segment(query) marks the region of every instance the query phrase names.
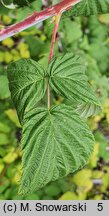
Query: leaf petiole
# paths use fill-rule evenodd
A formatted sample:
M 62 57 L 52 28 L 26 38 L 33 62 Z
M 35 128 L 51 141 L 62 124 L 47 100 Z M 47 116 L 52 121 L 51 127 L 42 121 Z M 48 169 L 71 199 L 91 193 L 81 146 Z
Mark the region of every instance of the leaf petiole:
M 52 36 L 50 48 L 50 52 L 48 62 L 49 65 L 53 57 L 54 53 L 54 47 L 56 40 L 56 36 L 59 24 L 60 19 L 61 17 L 61 13 L 57 14 L 56 14 L 54 22 L 55 22 L 54 25 L 53 33 Z M 49 83 L 48 81 L 47 88 L 47 95 L 48 105 L 48 109 L 50 109 L 50 88 Z

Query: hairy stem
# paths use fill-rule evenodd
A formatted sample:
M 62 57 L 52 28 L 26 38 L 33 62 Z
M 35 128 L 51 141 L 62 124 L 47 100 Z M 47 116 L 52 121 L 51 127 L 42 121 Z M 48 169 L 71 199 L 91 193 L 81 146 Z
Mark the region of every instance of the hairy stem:
M 56 36 L 58 28 L 61 15 L 61 13 L 60 13 L 56 15 L 55 18 L 55 23 L 52 36 L 50 48 L 50 52 L 48 61 L 48 65 L 50 63 L 53 57 L 54 53 L 54 47 L 56 39 Z M 50 109 L 50 90 L 49 81 L 48 84 L 47 90 L 48 104 L 48 109 Z
M 70 8 L 70 7 L 75 5 L 81 1 L 82 0 L 63 0 L 63 1 L 42 11 L 41 12 L 37 12 L 35 11 L 32 16 L 27 17 L 26 19 L 20 22 L 10 26 L 5 29 L 1 30 L 0 33 L 0 41 L 1 41 L 20 32 L 32 26 L 37 24 L 38 23 L 47 19 L 50 17 L 51 17 L 57 14 L 62 13 Z

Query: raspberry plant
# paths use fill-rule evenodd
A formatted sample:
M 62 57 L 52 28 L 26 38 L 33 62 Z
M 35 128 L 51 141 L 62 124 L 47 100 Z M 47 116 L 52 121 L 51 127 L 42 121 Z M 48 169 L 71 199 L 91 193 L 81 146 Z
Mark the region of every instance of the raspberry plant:
M 47 69 L 43 68 L 39 63 L 31 59 L 21 59 L 8 65 L 8 73 L 9 85 L 13 102 L 16 108 L 20 122 L 22 126 L 22 134 L 21 147 L 23 151 L 22 164 L 23 169 L 19 193 L 21 194 L 25 194 L 39 189 L 51 181 L 54 181 L 78 170 L 85 166 L 93 150 L 94 138 L 86 122 L 86 118 L 97 113 L 102 108 L 88 81 L 85 71 L 85 66 L 83 58 L 70 52 L 63 55 L 61 54 L 55 56 L 54 51 L 54 47 L 60 19 L 68 15 L 78 16 L 82 15 L 87 16 L 92 14 L 105 13 L 109 12 L 109 0 L 64 0 L 40 12 L 34 12 L 33 15 L 28 17 L 21 22 L 0 31 L 0 41 L 19 32 L 37 23 L 54 16 L 54 28 L 51 43 Z M 51 102 L 51 92 L 52 90 L 67 99 L 69 105 L 65 104 L 54 106 Z M 47 107 L 40 107 L 40 100 L 47 94 Z M 13 1 L 12 6 L 14 9 L 14 4 L 18 4 L 18 1 Z M 28 5 L 29 1 L 26 2 Z

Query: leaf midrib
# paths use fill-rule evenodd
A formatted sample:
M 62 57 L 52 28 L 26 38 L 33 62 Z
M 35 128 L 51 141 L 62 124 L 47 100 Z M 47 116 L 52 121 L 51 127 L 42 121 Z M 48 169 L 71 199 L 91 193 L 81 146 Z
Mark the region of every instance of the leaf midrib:
M 55 132 L 54 134 L 55 129 L 53 124 L 50 111 L 48 111 L 50 122 L 53 129 L 52 131 L 53 133 L 53 137 L 56 143 L 58 143 L 58 142 L 55 137 Z M 57 145 L 58 149 L 59 148 L 64 161 L 64 164 L 66 168 L 67 170 L 68 168 L 66 165 L 65 158 L 61 150 L 60 145 Z M 55 159 L 57 162 L 56 156 Z

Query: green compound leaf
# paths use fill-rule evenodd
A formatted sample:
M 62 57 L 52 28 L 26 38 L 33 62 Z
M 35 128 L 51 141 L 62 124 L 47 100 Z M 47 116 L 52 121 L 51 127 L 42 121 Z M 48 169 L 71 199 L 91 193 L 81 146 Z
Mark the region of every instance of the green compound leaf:
M 95 14 L 98 14 L 109 13 L 109 0 L 81 0 L 81 2 L 76 5 L 70 10 L 63 15 L 67 16 L 65 15 L 69 16 L 70 15 L 77 16 L 81 16 L 79 15 L 87 16 Z
M 23 156 L 22 164 L 23 166 L 23 171 L 19 193 L 23 194 L 37 190 L 41 188 L 49 182 L 65 176 L 69 174 L 69 173 L 73 173 L 77 170 L 82 168 L 87 162 L 93 150 L 94 139 L 92 134 L 85 122 L 81 119 L 77 113 L 69 106 L 63 105 L 52 107 L 49 111 L 44 108 L 36 108 L 26 113 L 24 121 L 22 142 Z
M 20 121 L 22 121 L 23 116 L 24 112 L 26 112 L 28 111 L 36 105 L 38 101 L 40 101 L 43 97 L 46 91 L 47 83 L 46 85 L 45 73 L 44 69 L 36 62 L 30 59 L 22 59 L 12 63 L 8 66 L 8 73 L 9 85 L 11 93 L 12 99 L 15 105 Z
M 87 80 L 87 76 L 85 74 L 85 66 L 81 62 L 80 57 L 76 56 L 75 57 L 72 53 L 68 53 L 66 54 L 53 59 L 48 68 L 48 73 L 50 77 L 49 83 L 51 87 L 55 91 L 68 99 L 73 103 L 75 102 L 76 103 L 78 102 L 79 104 L 84 102 L 85 104 L 87 103 L 91 105 L 92 103 L 95 107 L 95 110 L 94 108 L 93 111 L 98 109 L 96 107 L 100 107 L 100 104 L 98 100 L 94 94 Z M 90 113 L 93 114 L 92 110 Z

